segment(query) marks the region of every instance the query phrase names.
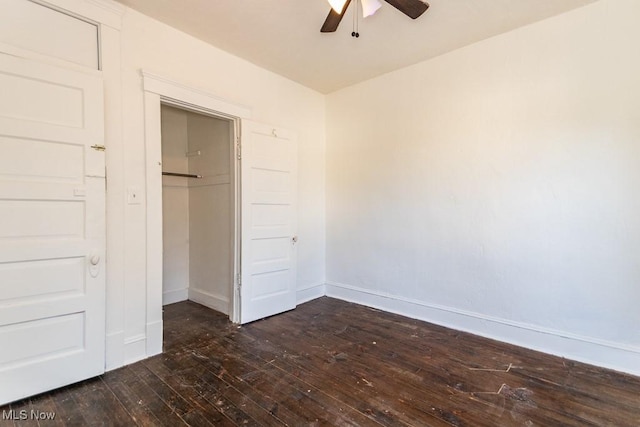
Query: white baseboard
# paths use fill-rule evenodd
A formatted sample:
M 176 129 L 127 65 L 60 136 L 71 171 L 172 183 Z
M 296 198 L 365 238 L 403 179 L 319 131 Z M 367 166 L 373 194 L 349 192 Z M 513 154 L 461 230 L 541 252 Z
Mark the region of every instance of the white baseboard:
M 108 333 L 106 336 L 106 351 L 105 370 L 108 371 L 116 369 L 124 366 L 125 354 L 124 335 L 124 331 L 118 331 L 116 332 Z
M 204 291 L 190 287 L 188 290 L 188 299 L 195 302 L 227 315 L 229 314 L 229 301 L 227 298 Z
M 326 288 L 325 283 L 321 283 L 315 285 L 309 286 L 302 289 L 298 289 L 296 293 L 296 302 L 298 305 L 322 297 L 326 295 Z
M 163 341 L 163 321 L 159 320 L 151 323 L 147 323 L 146 330 L 146 357 L 150 357 L 162 353 Z
M 188 299 L 188 288 L 181 289 L 168 291 L 163 292 L 163 303 L 162 301 L 163 306 L 166 305 L 184 301 Z
M 640 348 L 623 344 L 583 336 L 493 317 L 448 307 L 429 304 L 425 302 L 329 281 L 326 285 L 326 295 L 335 298 L 375 308 L 489 338 L 554 355 L 586 363 L 640 376 Z
M 144 359 L 148 357 L 146 350 L 146 338 L 145 334 L 140 334 L 135 336 L 128 338 L 124 340 L 124 364 L 126 365 L 131 364 Z

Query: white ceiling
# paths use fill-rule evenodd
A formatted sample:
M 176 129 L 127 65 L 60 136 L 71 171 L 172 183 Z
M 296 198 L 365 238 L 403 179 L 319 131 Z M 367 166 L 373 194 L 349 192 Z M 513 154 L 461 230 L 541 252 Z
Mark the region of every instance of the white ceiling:
M 319 30 L 329 11 L 327 0 L 118 0 L 123 4 L 253 63 L 323 93 L 328 93 L 361 81 L 398 69 L 533 22 L 591 3 L 597 0 L 430 0 L 430 9 L 417 20 L 412 20 L 385 2 L 378 13 L 359 22 L 360 39 L 351 38 L 354 1 L 347 12 L 337 32 L 322 34 Z

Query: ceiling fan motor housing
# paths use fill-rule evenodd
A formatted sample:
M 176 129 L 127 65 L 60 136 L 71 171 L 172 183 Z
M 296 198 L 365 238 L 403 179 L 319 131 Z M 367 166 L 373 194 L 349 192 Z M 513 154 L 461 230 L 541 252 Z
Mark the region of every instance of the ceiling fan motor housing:
M 332 7 L 321 29 L 321 32 L 335 32 L 352 0 L 329 0 Z M 410 18 L 415 19 L 422 15 L 429 7 L 429 4 L 420 0 L 383 0 Z M 364 17 L 369 16 L 376 12 L 382 6 L 378 0 L 361 0 L 363 8 L 363 13 Z M 352 37 L 359 37 L 358 31 L 352 31 Z M 338 13 L 336 8 L 341 9 Z

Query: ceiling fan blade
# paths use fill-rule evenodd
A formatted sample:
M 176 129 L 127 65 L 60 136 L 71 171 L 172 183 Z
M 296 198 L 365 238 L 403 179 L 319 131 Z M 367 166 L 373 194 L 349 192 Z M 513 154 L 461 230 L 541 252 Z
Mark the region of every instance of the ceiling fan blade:
M 332 8 L 329 14 L 326 19 L 320 31 L 324 33 L 329 32 L 335 32 L 337 29 L 351 1 L 352 0 L 347 0 L 343 8 L 342 13 L 338 14 Z
M 365 18 L 374 14 L 382 5 L 379 0 L 361 0 L 361 4 L 363 13 L 363 18 Z
M 420 0 L 384 0 L 388 3 L 397 9 L 401 12 L 413 19 L 415 19 L 422 15 L 429 7 L 429 4 L 424 2 Z

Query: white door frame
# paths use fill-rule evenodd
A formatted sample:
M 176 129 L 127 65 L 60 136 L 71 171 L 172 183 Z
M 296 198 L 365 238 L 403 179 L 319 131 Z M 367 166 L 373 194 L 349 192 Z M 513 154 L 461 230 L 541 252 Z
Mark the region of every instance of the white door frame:
M 249 108 L 221 99 L 202 90 L 188 87 L 179 83 L 142 70 L 144 93 L 145 121 L 146 191 L 146 311 L 146 352 L 148 357 L 162 352 L 162 272 L 163 268 L 162 247 L 162 186 L 161 119 L 161 103 L 187 110 L 228 119 L 234 122 L 236 139 L 239 137 L 241 119 L 249 119 L 252 113 Z M 239 244 L 236 244 L 234 258 L 233 308 L 230 317 L 233 322 L 239 322 L 238 291 L 237 277 L 239 270 Z M 239 242 L 239 223 L 238 218 L 239 210 L 239 169 L 235 160 L 232 174 L 234 181 L 234 204 L 235 226 L 234 235 L 235 241 Z M 233 144 L 233 158 L 237 159 L 238 144 Z

